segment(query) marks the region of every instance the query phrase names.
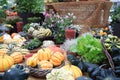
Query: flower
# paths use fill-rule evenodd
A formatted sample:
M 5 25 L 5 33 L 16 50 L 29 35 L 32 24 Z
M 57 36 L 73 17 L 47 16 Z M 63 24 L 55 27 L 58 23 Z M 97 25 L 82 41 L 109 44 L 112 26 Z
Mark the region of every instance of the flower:
M 63 16 L 57 13 L 52 12 L 51 14 L 45 13 L 44 12 L 45 18 L 45 19 L 42 25 L 42 26 L 46 28 L 50 28 L 53 34 L 55 39 L 59 42 L 61 43 L 62 42 L 65 40 L 65 35 L 62 35 L 66 33 L 65 32 L 66 27 L 70 26 L 73 22 L 75 18 L 74 14 L 73 13 L 69 13 Z

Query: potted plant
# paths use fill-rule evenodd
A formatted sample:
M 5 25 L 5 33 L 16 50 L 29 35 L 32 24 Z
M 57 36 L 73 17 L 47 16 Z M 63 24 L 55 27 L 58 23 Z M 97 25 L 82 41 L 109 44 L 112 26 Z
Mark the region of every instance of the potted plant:
M 59 44 L 64 42 L 65 38 L 65 31 L 66 27 L 70 26 L 73 22 L 75 18 L 75 16 L 71 13 L 65 14 L 67 15 L 62 16 L 57 13 L 52 12 L 51 14 L 46 13 L 44 14 L 45 16 L 45 20 L 42 25 L 46 28 L 52 29 L 51 30 L 52 32 L 56 43 Z
M 120 39 L 120 33 L 119 35 L 120 27 L 120 6 L 117 8 L 116 9 L 111 16 L 112 16 L 112 20 L 111 24 L 113 32 L 113 34 L 119 37 Z
M 4 10 L 0 9 L 0 23 L 1 23 L 5 20 L 6 14 L 5 16 Z
M 16 4 L 16 9 L 18 12 L 18 14 L 22 19 L 23 17 L 23 21 L 25 25 L 28 21 L 27 22 L 27 18 L 36 16 L 37 17 L 42 17 L 40 18 L 44 19 L 44 16 L 40 13 L 44 11 L 44 1 L 42 0 L 25 0 L 19 1 L 21 0 L 15 0 Z
M 13 27 L 14 28 L 10 30 L 10 33 L 17 32 L 17 30 L 16 23 L 22 21 L 22 18 L 16 16 L 14 17 L 7 17 L 5 23 L 7 24 L 11 24 Z

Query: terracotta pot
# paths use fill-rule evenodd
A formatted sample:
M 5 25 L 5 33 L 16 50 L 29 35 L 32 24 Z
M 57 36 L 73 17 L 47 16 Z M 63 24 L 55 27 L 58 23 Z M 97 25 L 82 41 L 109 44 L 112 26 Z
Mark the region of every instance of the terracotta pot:
M 23 27 L 23 22 L 16 22 L 17 32 L 21 32 Z
M 66 31 L 65 29 L 65 35 L 66 39 L 72 39 L 76 38 L 76 30 L 71 29 L 67 29 Z

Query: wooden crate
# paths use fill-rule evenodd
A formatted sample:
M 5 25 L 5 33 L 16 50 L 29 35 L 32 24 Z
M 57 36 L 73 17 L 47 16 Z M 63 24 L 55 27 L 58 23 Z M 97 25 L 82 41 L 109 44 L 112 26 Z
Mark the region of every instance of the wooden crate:
M 75 17 L 76 15 L 76 19 L 74 23 L 74 24 L 89 25 L 91 27 L 104 27 L 108 26 L 108 21 L 109 13 L 110 7 L 111 9 L 112 2 L 106 1 L 81 1 L 77 2 L 73 1 L 75 2 L 61 2 L 46 4 L 46 10 L 48 13 L 50 9 L 51 11 L 51 9 L 57 12 L 62 15 L 66 15 L 68 13 L 74 13 Z

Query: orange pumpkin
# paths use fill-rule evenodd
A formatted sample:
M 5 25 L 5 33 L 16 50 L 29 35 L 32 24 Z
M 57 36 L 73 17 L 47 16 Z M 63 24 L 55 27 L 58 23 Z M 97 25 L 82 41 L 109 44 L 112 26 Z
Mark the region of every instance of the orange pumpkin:
M 53 68 L 53 64 L 51 62 L 44 60 L 43 60 L 38 63 L 39 67 L 40 68 L 45 70 L 48 69 L 52 69 Z
M 8 70 L 13 64 L 14 66 L 14 61 L 12 57 L 7 55 L 0 55 L 0 72 Z
M 39 50 L 38 49 L 37 55 L 38 53 L 38 58 L 40 61 L 43 60 L 50 60 L 51 56 L 51 50 L 48 48 L 43 48 Z
M 64 60 L 65 56 L 59 52 L 54 53 L 51 57 L 50 62 L 55 66 L 59 66 L 62 62 Z
M 23 62 L 23 56 L 21 52 L 15 52 L 10 55 L 14 60 L 14 63 L 19 63 Z
M 0 55 L 2 55 L 6 54 L 8 50 L 6 49 L 0 49 Z
M 75 79 L 80 76 L 82 76 L 82 72 L 78 67 L 73 65 L 68 64 L 62 67 L 63 68 L 71 72 L 72 72 L 73 75 Z
M 63 53 L 62 49 L 60 47 L 54 46 L 50 46 L 48 47 L 52 52 L 53 53 L 58 52 Z

